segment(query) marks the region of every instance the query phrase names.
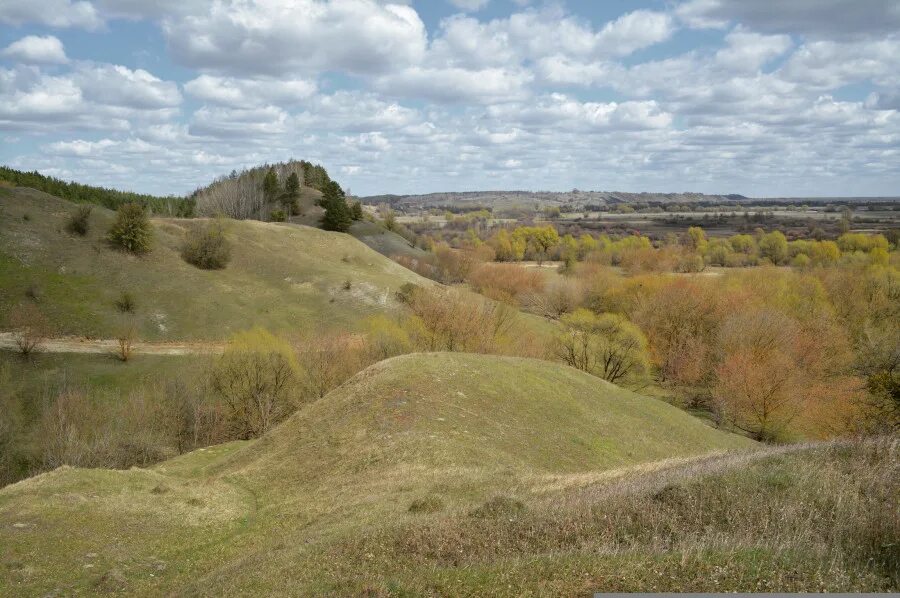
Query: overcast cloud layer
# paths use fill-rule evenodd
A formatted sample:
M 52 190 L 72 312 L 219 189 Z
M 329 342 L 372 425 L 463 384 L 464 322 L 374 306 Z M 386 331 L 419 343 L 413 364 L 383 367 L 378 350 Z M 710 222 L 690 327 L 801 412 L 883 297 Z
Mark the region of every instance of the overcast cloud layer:
M 488 189 L 674 191 L 732 192 L 758 196 L 849 195 L 900 195 L 900 0 L 701 0 L 633 2 L 631 12 L 609 13 L 597 3 L 514 0 L 428 0 L 395 3 L 370 0 L 2 0 L 0 10 L 0 162 L 78 181 L 164 194 L 182 194 L 231 169 L 295 157 L 323 163 L 344 186 L 359 194 Z

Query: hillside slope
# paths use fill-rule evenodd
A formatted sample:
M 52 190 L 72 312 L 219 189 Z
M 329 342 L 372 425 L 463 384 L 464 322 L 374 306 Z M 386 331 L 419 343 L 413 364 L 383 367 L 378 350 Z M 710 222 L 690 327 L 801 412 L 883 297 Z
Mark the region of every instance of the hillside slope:
M 349 232 L 353 236 L 379 253 L 388 257 L 403 256 L 418 259 L 428 259 L 429 253 L 411 244 L 399 234 L 385 229 L 382 225 L 363 220 L 353 223 Z
M 374 463 L 380 470 L 414 466 L 432 469 L 500 469 L 537 475 L 580 472 L 626 466 L 671 457 L 752 446 L 748 439 L 715 430 L 683 411 L 661 401 L 649 399 L 572 368 L 549 362 L 518 358 L 452 353 L 404 355 L 372 366 L 322 400 L 302 410 L 268 436 L 241 453 L 222 471 L 237 472 L 255 480 L 294 480 L 305 482 L 322 476 L 367 469 Z
M 65 231 L 66 220 L 75 205 L 32 189 L 0 189 L 0 297 L 0 329 L 10 308 L 32 292 L 60 334 L 113 338 L 124 323 L 115 303 L 125 291 L 137 299 L 136 320 L 143 340 L 224 339 L 234 332 L 258 325 L 274 330 L 357 329 L 366 316 L 395 308 L 394 292 L 404 283 L 431 284 L 424 279 L 394 263 L 348 235 L 331 233 L 300 225 L 226 220 L 226 233 L 233 246 L 233 260 L 225 270 L 204 272 L 184 262 L 178 252 L 188 230 L 203 221 L 153 218 L 155 240 L 153 252 L 138 258 L 110 248 L 103 238 L 115 214 L 98 206 L 92 213 L 87 237 L 75 236 Z
M 111 471 L 64 468 L 0 489 L 0 543 L 9 548 L 0 567 L 0 588 L 24 593 L 112 590 L 134 593 L 170 593 L 175 590 L 212 595 L 250 593 L 359 593 L 370 581 L 380 587 L 394 576 L 389 570 L 399 544 L 394 540 L 359 551 L 359 538 L 391 537 L 405 526 L 434 521 L 434 517 L 463 517 L 496 495 L 515 496 L 529 506 L 565 490 L 663 467 L 672 460 L 727 449 L 754 449 L 756 443 L 717 431 L 666 404 L 630 393 L 577 371 L 534 360 L 458 354 L 428 354 L 395 358 L 370 368 L 258 441 L 217 446 L 185 455 L 148 470 Z M 656 466 L 647 461 L 670 459 Z

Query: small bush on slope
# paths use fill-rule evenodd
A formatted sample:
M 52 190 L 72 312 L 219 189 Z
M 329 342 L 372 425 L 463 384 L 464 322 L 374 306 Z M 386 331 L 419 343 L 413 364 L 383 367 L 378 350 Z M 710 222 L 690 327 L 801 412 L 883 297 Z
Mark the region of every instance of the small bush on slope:
M 152 228 L 145 210 L 140 204 L 130 203 L 122 206 L 117 210 L 116 219 L 108 233 L 109 241 L 122 249 L 135 254 L 143 254 L 150 251 L 153 235 Z
M 67 230 L 72 233 L 81 236 L 85 236 L 89 230 L 89 218 L 93 209 L 93 205 L 81 205 L 71 215 L 67 223 Z
M 185 261 L 201 269 L 212 270 L 225 268 L 231 258 L 231 245 L 225 237 L 224 228 L 221 222 L 212 222 L 200 228 L 190 231 L 182 247 L 181 254 Z

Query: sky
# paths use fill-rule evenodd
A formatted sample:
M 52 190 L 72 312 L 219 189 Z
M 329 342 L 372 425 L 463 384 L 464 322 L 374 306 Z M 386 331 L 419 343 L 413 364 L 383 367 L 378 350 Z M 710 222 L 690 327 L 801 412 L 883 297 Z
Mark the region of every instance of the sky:
M 732 193 L 754 196 L 900 196 L 900 0 L 647 0 L 641 1 L 427 0 L 1 0 L 0 5 L 0 163 L 80 182 L 162 195 L 187 193 L 232 170 L 294 158 L 321 163 L 343 187 L 358 195 L 509 189 L 542 191 L 595 190 Z

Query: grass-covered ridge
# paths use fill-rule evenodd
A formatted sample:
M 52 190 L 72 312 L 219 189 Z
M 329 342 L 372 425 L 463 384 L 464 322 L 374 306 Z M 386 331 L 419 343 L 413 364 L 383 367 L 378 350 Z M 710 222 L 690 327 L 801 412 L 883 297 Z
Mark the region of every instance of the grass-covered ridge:
M 126 292 L 138 299 L 134 317 L 139 326 L 138 337 L 145 340 L 223 340 L 236 331 L 259 325 L 275 331 L 307 332 L 322 329 L 355 330 L 367 316 L 395 308 L 394 293 L 405 283 L 430 284 L 347 235 L 330 233 L 306 226 L 245 221 L 226 221 L 225 232 L 233 247 L 233 259 L 225 270 L 202 271 L 183 261 L 179 252 L 188 231 L 202 224 L 202 220 L 153 218 L 153 250 L 139 258 L 111 248 L 105 237 L 115 213 L 96 207 L 89 218 L 89 233 L 83 237 L 66 232 L 66 221 L 78 206 L 32 189 L 3 189 L 0 198 L 0 278 L 5 282 L 0 290 L 0 322 L 4 321 L 9 310 L 34 289 L 40 306 L 60 334 L 113 338 L 121 325 L 122 315 L 114 303 Z

